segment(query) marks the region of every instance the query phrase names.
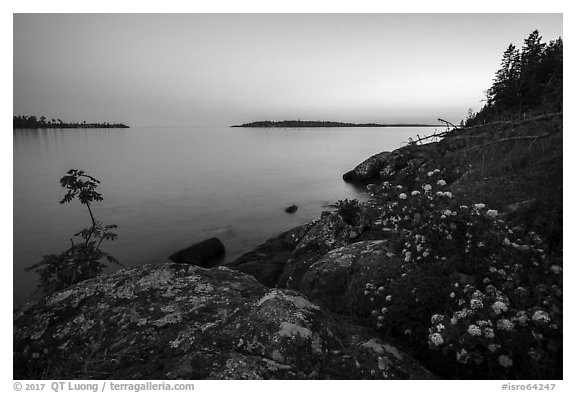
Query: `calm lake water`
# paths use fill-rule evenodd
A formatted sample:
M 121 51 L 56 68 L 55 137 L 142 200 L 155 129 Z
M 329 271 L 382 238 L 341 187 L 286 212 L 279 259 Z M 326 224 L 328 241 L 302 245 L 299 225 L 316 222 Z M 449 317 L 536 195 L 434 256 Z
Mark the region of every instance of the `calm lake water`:
M 411 136 L 427 133 L 424 128 L 249 129 L 221 127 L 135 127 L 128 129 L 84 129 L 13 130 L 14 163 L 14 261 L 14 305 L 29 301 L 36 288 L 36 274 L 23 272 L 23 268 L 40 260 L 43 255 L 65 251 L 72 235 L 89 224 L 88 210 L 75 199 L 71 204 L 61 205 L 57 202 L 65 194 L 58 181 L 68 169 L 78 168 L 101 180 L 99 188 L 105 199 L 93 205 L 95 216 L 104 222 L 118 224 L 119 239 L 102 247 L 127 266 L 165 262 L 170 254 L 192 243 L 214 236 L 221 238 L 227 249 L 226 261 L 230 261 L 274 235 L 318 217 L 328 204 L 344 198 L 367 199 L 363 191 L 343 182 L 341 175 L 372 154 L 397 148 Z M 289 204 L 298 204 L 298 211 L 291 215 L 283 211 Z

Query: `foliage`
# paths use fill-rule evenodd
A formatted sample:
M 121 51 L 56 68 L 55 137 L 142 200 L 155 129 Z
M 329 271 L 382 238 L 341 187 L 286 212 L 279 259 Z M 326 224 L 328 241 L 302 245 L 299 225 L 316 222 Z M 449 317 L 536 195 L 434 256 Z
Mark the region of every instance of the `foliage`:
M 372 299 L 376 326 L 389 336 L 401 336 L 419 353 L 428 352 L 424 357 L 435 371 L 447 376 L 463 378 L 556 378 L 561 375 L 562 349 L 562 266 L 545 253 L 540 237 L 535 232 L 509 228 L 500 213 L 481 204 L 460 205 L 451 193 L 444 190 L 446 183 L 440 170 L 427 172 L 425 181 L 409 192 L 387 183 L 371 190 L 378 198 L 392 199 L 380 220 L 384 226 L 398 233 L 395 252 L 400 256 L 395 263 L 397 275 L 377 278 L 366 284 L 365 294 Z
M 362 123 L 361 124 L 355 123 L 328 121 L 317 121 L 301 120 L 266 121 L 259 121 L 232 126 L 233 127 L 262 128 L 315 128 L 350 127 L 380 127 L 397 126 L 402 127 L 423 126 L 427 126 L 424 124 L 408 124 L 404 123 L 396 124 Z
M 503 54 L 500 69 L 496 72 L 493 85 L 487 92 L 487 101 L 484 107 L 477 113 L 468 115 L 465 124 L 471 126 L 504 119 L 515 118 L 529 113 L 536 114 L 562 111 L 563 85 L 563 42 L 561 37 L 546 44 L 540 42 L 542 38 L 536 29 L 525 40 L 521 50 L 510 44 Z
M 96 191 L 99 181 L 81 170 L 71 169 L 60 180 L 60 185 L 68 191 L 60 201 L 61 205 L 70 202 L 77 197 L 81 204 L 85 205 L 89 213 L 92 225 L 83 229 L 74 235 L 84 239 L 81 243 L 75 244 L 71 238 L 71 248 L 58 255 L 47 255 L 43 257 L 40 263 L 27 267 L 25 271 L 35 271 L 40 277 L 40 288 L 46 295 L 67 287 L 76 283 L 96 276 L 102 272 L 107 265 L 101 260 L 105 259 L 110 263 L 120 264 L 114 257 L 99 248 L 104 240 L 115 241 L 119 235 L 111 231 L 118 226 L 113 224 L 104 225 L 94 217 L 91 207 L 92 202 L 104 200 L 102 195 Z
M 350 200 L 346 199 L 337 201 L 334 206 L 335 206 L 339 215 L 343 218 L 345 222 L 351 225 L 360 225 L 362 222 L 363 213 L 363 209 L 361 204 L 358 200 L 354 199 Z

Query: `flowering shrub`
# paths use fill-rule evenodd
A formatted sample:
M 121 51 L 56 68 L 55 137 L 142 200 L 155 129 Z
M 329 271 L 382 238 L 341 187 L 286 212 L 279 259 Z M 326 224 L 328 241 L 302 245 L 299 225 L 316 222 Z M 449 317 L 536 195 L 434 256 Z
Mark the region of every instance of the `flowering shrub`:
M 373 301 L 376 326 L 389 335 L 401 335 L 418 350 L 426 347 L 433 351 L 427 355 L 442 370 L 453 370 L 461 377 L 548 378 L 558 375 L 558 361 L 561 369 L 562 325 L 562 268 L 545 255 L 540 237 L 534 233 L 509 228 L 498 211 L 489 208 L 484 204 L 460 205 L 450 192 L 445 190 L 447 184 L 439 169 L 421 174 L 421 182 L 412 191 L 387 183 L 371 188 L 373 195 L 387 201 L 383 216 L 378 222 L 384 227 L 397 233 L 396 242 L 398 276 L 367 284 L 366 292 Z

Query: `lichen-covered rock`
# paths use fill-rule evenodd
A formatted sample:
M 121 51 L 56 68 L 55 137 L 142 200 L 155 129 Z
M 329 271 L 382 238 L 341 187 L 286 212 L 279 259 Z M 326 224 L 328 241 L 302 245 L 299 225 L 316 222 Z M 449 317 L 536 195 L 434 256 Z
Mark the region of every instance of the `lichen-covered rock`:
M 298 285 L 293 285 L 309 299 L 331 311 L 353 315 L 368 316 L 372 310 L 372 305 L 369 297 L 364 294 L 366 284 L 371 282 L 376 277 L 388 277 L 396 267 L 396 263 L 389 263 L 400 259 L 391 250 L 385 240 L 372 240 L 354 243 L 331 251 L 311 265 L 303 276 Z
M 122 270 L 114 274 L 85 281 L 28 306 L 14 314 L 14 379 L 197 379 L 358 378 L 427 378 L 432 376 L 411 359 L 390 346 L 378 342 L 362 328 L 355 329 L 349 323 L 339 323 L 297 292 L 266 288 L 252 277 L 223 267 L 209 270 L 198 267 L 178 264 L 162 264 Z
M 378 175 L 379 172 L 384 165 L 387 159 L 391 152 L 381 152 L 370 157 L 361 163 L 352 170 L 348 172 L 343 175 L 343 179 L 346 181 L 350 181 L 355 182 L 368 180 Z
M 410 177 L 414 176 L 417 169 L 426 162 L 438 156 L 438 143 L 431 143 L 422 145 L 408 145 L 390 152 L 382 152 L 369 158 L 350 171 L 342 175 L 345 181 L 357 182 L 366 181 L 376 178 L 378 178 L 396 183 L 406 183 L 407 179 L 410 183 Z
M 298 255 L 306 253 L 313 252 L 321 255 L 333 249 L 341 247 L 351 241 L 351 231 L 361 231 L 363 226 L 359 228 L 351 226 L 350 224 L 346 223 L 342 216 L 336 212 L 325 214 L 306 234 L 296 246 L 293 254 Z

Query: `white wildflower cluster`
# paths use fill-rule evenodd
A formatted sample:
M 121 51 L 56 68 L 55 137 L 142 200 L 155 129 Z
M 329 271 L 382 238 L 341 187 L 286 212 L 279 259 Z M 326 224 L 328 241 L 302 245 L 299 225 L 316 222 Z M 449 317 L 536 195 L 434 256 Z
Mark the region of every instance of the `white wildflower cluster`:
M 467 332 L 472 336 L 481 336 L 482 332 L 480 328 L 477 326 L 473 324 L 472 324 L 468 327 Z
M 401 280 L 401 285 L 366 289 L 366 293 L 379 304 L 372 313 L 377 322 L 377 327 L 390 326 L 415 334 L 422 330 L 417 324 L 401 325 L 402 315 L 410 314 L 413 319 L 418 320 L 414 306 L 430 300 L 420 294 L 427 293 L 417 286 L 423 272 L 433 274 L 435 263 L 440 267 L 439 272 L 455 266 L 454 283 L 446 292 L 446 309 L 454 310 L 448 315 L 434 314 L 431 318 L 427 336 L 430 349 L 441 349 L 462 364 L 478 364 L 482 362 L 493 362 L 506 375 L 515 375 L 509 369 L 524 367 L 518 359 L 526 359 L 529 350 L 544 360 L 547 351 L 554 351 L 545 346 L 552 341 L 550 334 L 562 334 L 561 308 L 562 302 L 562 263 L 554 259 L 554 265 L 546 254 L 544 244 L 537 234 L 525 230 L 507 227 L 504 221 L 506 217 L 483 203 L 461 205 L 450 191 L 444 191 L 447 184 L 437 171 L 423 172 L 416 185 L 406 189 L 388 184 L 382 210 L 381 224 L 401 236 L 394 254 L 400 257 L 397 281 Z M 515 340 L 524 340 L 525 353 L 519 354 Z M 392 299 L 403 299 L 392 307 Z M 421 270 L 428 265 L 432 270 Z
M 550 321 L 550 317 L 547 312 L 540 310 L 536 310 L 532 316 L 532 320 L 536 322 L 543 323 L 549 323 Z
M 433 345 L 438 346 L 442 345 L 444 342 L 444 340 L 441 334 L 439 333 L 433 333 L 429 335 L 429 340 Z
M 477 310 L 483 308 L 484 305 L 483 304 L 482 300 L 475 298 L 474 298 L 470 300 L 470 306 L 473 310 Z
M 504 302 L 500 301 L 497 301 L 492 304 L 492 309 L 494 310 L 495 314 L 499 315 L 501 313 L 507 310 L 507 306 Z
M 486 215 L 491 218 L 494 219 L 498 216 L 498 212 L 497 210 L 489 209 L 491 210 L 487 210 Z
M 496 321 L 496 325 L 497 329 L 505 331 L 510 332 L 513 330 L 514 326 L 513 322 L 511 320 L 504 318 Z

